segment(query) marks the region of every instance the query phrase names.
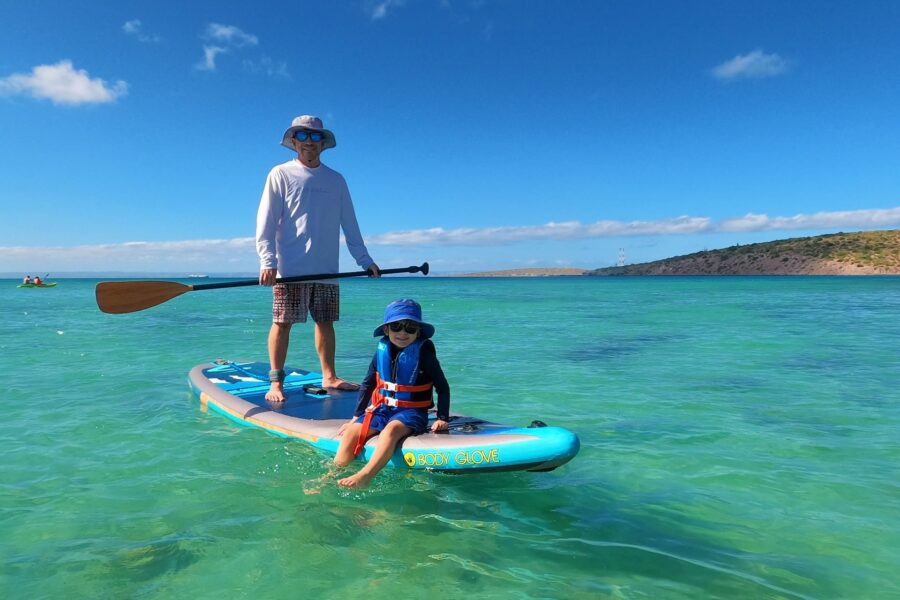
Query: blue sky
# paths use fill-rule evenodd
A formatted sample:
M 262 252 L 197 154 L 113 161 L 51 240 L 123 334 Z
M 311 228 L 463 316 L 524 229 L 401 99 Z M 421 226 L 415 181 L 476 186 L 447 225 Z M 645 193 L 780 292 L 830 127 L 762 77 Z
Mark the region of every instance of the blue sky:
M 733 245 L 823 233 L 900 227 L 900 2 L 716 2 L 435 0 L 316 2 L 101 2 L 33 0 L 0 4 L 0 272 L 252 273 L 258 269 L 253 240 L 257 204 L 268 169 L 292 157 L 278 142 L 294 115 L 319 114 L 339 142 L 322 160 L 347 177 L 370 253 L 383 268 L 429 263 L 436 272 L 567 266 L 590 268 L 614 265 L 622 248 L 629 263 Z M 357 269 L 345 254 L 341 269 Z

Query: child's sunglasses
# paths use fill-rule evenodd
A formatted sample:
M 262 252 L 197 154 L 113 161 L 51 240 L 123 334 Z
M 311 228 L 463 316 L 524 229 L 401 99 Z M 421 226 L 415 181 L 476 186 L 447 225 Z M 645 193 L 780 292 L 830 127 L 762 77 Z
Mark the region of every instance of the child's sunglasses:
M 321 142 L 324 138 L 324 134 L 319 132 L 313 132 L 300 130 L 294 133 L 294 138 L 301 142 L 305 142 L 308 138 L 313 142 Z
M 418 324 L 410 322 L 393 322 L 388 325 L 389 329 L 395 333 L 399 333 L 402 329 L 408 334 L 417 334 L 420 328 Z

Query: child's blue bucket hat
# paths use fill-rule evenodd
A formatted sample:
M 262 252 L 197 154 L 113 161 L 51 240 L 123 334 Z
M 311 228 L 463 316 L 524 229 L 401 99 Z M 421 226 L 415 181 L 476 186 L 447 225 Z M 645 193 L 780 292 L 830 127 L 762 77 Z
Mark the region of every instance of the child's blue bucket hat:
M 430 324 L 422 320 L 422 312 L 421 307 L 415 300 L 409 299 L 399 299 L 389 304 L 385 309 L 383 323 L 374 330 L 374 337 L 382 337 L 384 334 L 383 329 L 384 325 L 404 320 L 413 321 L 419 323 L 421 327 L 420 334 L 420 339 L 428 339 L 434 334 L 435 328 Z

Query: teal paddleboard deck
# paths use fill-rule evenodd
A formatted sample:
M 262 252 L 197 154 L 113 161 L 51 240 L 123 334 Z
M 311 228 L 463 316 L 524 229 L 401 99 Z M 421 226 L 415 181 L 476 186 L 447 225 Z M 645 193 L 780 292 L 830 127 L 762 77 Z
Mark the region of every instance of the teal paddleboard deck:
M 358 393 L 319 388 L 323 379 L 319 373 L 286 367 L 284 385 L 286 402 L 270 403 L 264 398 L 269 386 L 267 374 L 270 366 L 264 363 L 218 361 L 194 367 L 189 374 L 189 385 L 204 407 L 219 413 L 242 425 L 260 428 L 279 436 L 300 440 L 331 454 L 336 453 L 339 444 L 338 429 L 351 418 L 357 403 Z M 573 432 L 564 428 L 547 426 L 536 420 L 526 427 L 499 424 L 472 417 L 453 415 L 448 433 L 428 433 L 409 437 L 402 441 L 389 464 L 406 469 L 421 469 L 458 473 L 525 470 L 532 471 L 547 471 L 569 462 L 579 451 L 579 439 Z M 377 440 L 376 436 L 368 441 L 360 458 L 366 460 L 370 458 Z

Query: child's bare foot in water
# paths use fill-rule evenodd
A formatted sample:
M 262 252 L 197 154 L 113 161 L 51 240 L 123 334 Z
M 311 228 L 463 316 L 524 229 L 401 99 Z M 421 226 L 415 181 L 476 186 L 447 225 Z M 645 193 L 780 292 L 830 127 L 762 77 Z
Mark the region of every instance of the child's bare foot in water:
M 278 403 L 284 402 L 285 398 L 283 390 L 282 382 L 272 382 L 269 390 L 266 394 L 265 397 L 269 402 Z
M 372 478 L 372 474 L 364 473 L 362 470 L 353 475 L 339 480 L 338 485 L 348 488 L 364 488 L 368 486 Z

